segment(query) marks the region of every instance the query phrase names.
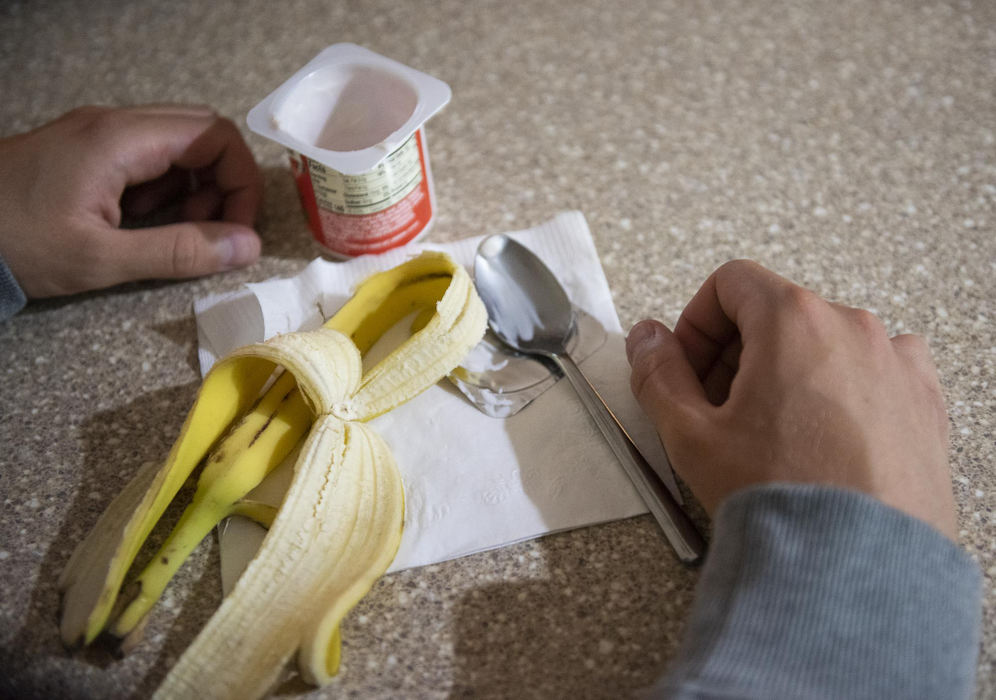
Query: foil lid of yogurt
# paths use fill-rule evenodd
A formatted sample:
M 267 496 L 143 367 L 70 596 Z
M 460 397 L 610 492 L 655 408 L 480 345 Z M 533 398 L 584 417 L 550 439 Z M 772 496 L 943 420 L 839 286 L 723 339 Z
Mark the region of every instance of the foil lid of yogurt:
M 414 134 L 428 119 L 448 103 L 452 92 L 445 82 L 355 44 L 339 43 L 325 49 L 249 111 L 247 122 L 252 131 L 347 175 L 356 175 L 370 171 Z

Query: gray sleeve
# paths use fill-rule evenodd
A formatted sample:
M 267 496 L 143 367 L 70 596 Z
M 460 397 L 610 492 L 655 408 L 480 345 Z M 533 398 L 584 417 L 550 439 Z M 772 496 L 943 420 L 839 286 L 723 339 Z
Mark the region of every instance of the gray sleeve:
M 779 484 L 747 489 L 731 496 L 717 512 L 713 545 L 704 565 L 685 638 L 669 673 L 654 690 L 654 698 L 968 698 L 973 692 L 981 625 L 981 572 L 970 556 L 932 527 L 862 494 L 824 487 Z
M 5 321 L 20 311 L 26 304 L 27 300 L 25 295 L 1 256 L 0 258 L 0 322 Z

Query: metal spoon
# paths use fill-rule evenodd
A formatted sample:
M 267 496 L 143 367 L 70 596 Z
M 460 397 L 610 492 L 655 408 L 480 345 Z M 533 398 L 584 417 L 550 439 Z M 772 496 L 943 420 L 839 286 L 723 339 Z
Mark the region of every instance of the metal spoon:
M 546 357 L 558 366 L 576 391 L 681 561 L 688 563 L 698 563 L 705 550 L 704 541 L 655 471 L 651 467 L 567 351 L 568 342 L 576 330 L 576 319 L 573 307 L 566 293 L 550 270 L 530 250 L 506 236 L 496 235 L 485 239 L 478 248 L 474 267 L 476 287 L 487 309 L 491 329 L 498 338 L 520 352 Z

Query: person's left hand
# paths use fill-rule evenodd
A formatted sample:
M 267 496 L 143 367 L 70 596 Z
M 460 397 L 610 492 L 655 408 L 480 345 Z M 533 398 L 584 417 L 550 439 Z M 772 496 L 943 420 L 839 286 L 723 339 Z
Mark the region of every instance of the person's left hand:
M 0 140 L 0 254 L 28 298 L 64 295 L 141 279 L 193 277 L 247 265 L 259 258 L 260 240 L 252 227 L 262 196 L 262 180 L 257 164 L 235 125 L 206 106 L 153 105 L 127 108 L 83 107 L 33 131 Z M 146 228 L 121 229 L 123 217 L 145 218 L 167 205 L 178 205 L 179 221 Z

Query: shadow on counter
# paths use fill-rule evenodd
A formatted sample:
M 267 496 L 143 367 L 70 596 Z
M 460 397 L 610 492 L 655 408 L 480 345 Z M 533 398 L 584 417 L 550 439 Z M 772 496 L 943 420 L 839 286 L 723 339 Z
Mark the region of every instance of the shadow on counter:
M 144 462 L 163 460 L 180 428 L 200 384 L 196 382 L 147 393 L 126 405 L 95 414 L 80 427 L 82 454 L 79 483 L 69 486 L 73 493 L 60 527 L 43 558 L 24 624 L 4 652 L 5 684 L 18 691 L 18 697 L 148 697 L 176 659 L 189 644 L 221 600 L 215 539 L 199 559 L 209 562 L 199 571 L 186 565 L 177 577 L 187 577 L 188 585 L 172 589 L 185 591 L 181 603 L 164 613 L 162 602 L 152 609 L 144 635 L 146 641 L 124 657 L 115 639 L 103 636 L 88 647 L 66 651 L 59 635 L 60 602 L 57 583 L 75 547 L 85 538 L 114 497 Z M 181 514 L 183 505 L 193 491 L 193 483 L 188 479 L 174 505 L 170 506 L 142 549 L 126 580 L 130 579 L 154 553 Z M 59 668 L 53 674 L 52 661 Z
M 691 595 L 690 575 L 675 576 L 676 563 L 662 560 L 672 555 L 658 535 L 649 516 L 545 537 L 535 543 L 531 557 L 544 561 L 545 579 L 491 583 L 467 592 L 453 610 L 455 671 L 450 698 L 556 697 L 615 698 L 635 696 L 650 687 L 664 673 L 684 623 L 684 609 Z M 628 542 L 617 550 L 610 545 L 619 538 Z
M 265 256 L 309 262 L 320 254 L 320 250 L 312 237 L 301 203 L 300 197 L 289 168 L 273 167 L 262 168 L 264 180 L 264 197 L 257 223 L 257 228 L 263 243 L 262 251 Z

